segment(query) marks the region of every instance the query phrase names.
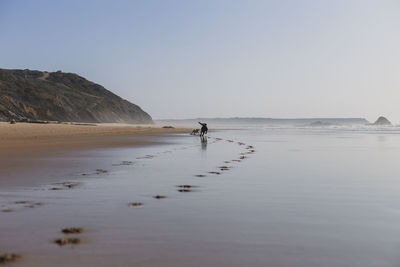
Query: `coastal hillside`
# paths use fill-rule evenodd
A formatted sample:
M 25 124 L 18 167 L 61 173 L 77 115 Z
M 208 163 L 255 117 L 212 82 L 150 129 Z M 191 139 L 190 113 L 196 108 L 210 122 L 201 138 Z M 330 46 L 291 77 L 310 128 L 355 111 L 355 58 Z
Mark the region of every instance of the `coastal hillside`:
M 27 70 L 14 70 L 0 69 L 0 121 L 7 121 L 11 120 L 22 121 L 37 120 L 70 122 L 117 123 L 138 123 L 145 124 L 152 123 L 152 118 L 138 106 L 125 100 L 106 89 L 102 86 L 89 81 L 79 75 L 71 73 L 65 73 L 60 71 L 54 72 L 46 72 Z

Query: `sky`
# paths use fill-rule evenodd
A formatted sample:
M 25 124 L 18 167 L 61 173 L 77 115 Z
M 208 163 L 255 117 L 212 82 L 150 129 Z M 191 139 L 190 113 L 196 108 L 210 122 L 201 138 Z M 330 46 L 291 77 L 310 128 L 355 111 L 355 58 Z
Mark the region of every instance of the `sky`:
M 315 117 L 364 117 L 371 121 L 382 115 L 400 124 L 400 1 L 386 0 L 313 0 L 238 1 L 234 0 L 126 0 L 84 0 L 0 0 L 0 68 L 73 72 L 101 85 L 122 97 L 140 106 L 155 119 L 175 119 L 206 117 L 272 117 L 276 118 Z

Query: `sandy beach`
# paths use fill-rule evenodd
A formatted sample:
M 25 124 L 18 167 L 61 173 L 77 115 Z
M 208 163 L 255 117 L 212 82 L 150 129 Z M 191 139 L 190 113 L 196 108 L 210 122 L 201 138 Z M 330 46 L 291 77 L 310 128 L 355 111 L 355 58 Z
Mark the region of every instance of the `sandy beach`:
M 0 185 L 5 186 L 18 184 L 28 186 L 33 182 L 39 182 L 42 176 L 38 175 L 34 181 L 27 180 L 26 172 L 45 171 L 49 167 L 49 160 L 43 160 L 52 157 L 66 157 L 71 156 L 80 151 L 105 148 L 128 147 L 133 147 L 160 144 L 159 138 L 169 134 L 188 133 L 190 129 L 180 128 L 164 128 L 158 125 L 138 125 L 116 124 L 88 124 L 84 125 L 64 124 L 43 124 L 23 123 L 11 124 L 4 122 L 0 122 Z M 71 167 L 71 161 L 66 160 L 62 162 L 63 168 L 67 168 Z
M 116 141 L 114 137 L 128 137 L 133 136 L 138 137 L 147 137 L 165 134 L 176 133 L 187 133 L 191 130 L 183 128 L 165 128 L 155 125 L 137 125 L 115 124 L 58 124 L 45 124 L 23 123 L 11 124 L 4 122 L 0 122 L 0 155 L 12 153 L 25 153 L 29 150 L 33 149 L 42 150 L 54 148 L 57 149 L 71 149 L 78 148 L 99 147 L 137 145 L 143 145 L 152 140 L 144 138 L 140 141 L 131 142 L 127 141 Z
M 265 128 L 215 131 L 208 133 L 208 142 L 200 142 L 199 137 L 180 133 L 180 129 L 155 129 L 142 126 L 140 133 L 130 134 L 134 129 L 116 128 L 121 134 L 116 136 L 109 132 L 112 126 L 99 126 L 96 134 L 91 133 L 97 126 L 74 126 L 44 125 L 41 132 L 42 125 L 24 125 L 19 127 L 34 127 L 39 140 L 53 139 L 51 147 L 24 140 L 32 149 L 22 151 L 38 152 L 24 157 L 3 155 L 7 163 L 16 165 L 1 169 L 0 189 L 0 256 L 8 254 L 7 266 L 172 266 L 238 266 L 355 267 L 398 266 L 398 236 L 400 232 L 400 202 L 397 184 L 400 171 L 396 166 L 396 156 L 400 150 L 399 129 L 372 129 L 366 126 L 356 131 L 352 128 Z M 60 129 L 79 130 L 76 136 L 68 136 Z M 75 145 L 60 148 L 58 139 Z M 52 136 L 46 128 L 54 128 L 60 134 Z M 80 146 L 81 139 L 92 143 L 87 146 Z M 18 135 L 7 138 L 18 144 Z

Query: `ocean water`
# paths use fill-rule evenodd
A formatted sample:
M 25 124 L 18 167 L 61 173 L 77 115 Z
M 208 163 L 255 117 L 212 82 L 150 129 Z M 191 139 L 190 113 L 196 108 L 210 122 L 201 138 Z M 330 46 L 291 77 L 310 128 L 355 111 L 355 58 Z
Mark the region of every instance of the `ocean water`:
M 83 151 L 78 156 L 47 159 L 54 161 L 78 160 L 83 164 L 58 176 L 52 173 L 55 182 L 21 188 L 0 188 L 0 205 L 2 209 L 11 208 L 14 212 L 0 212 L 0 250 L 20 253 L 24 257 L 14 266 L 263 266 L 298 266 L 339 267 L 400 266 L 400 167 L 398 160 L 400 153 L 400 128 L 363 126 L 299 127 L 258 125 L 237 125 L 231 129 L 211 131 L 206 143 L 192 135 L 173 135 L 166 137 L 167 144 L 136 148 L 101 149 L 93 151 Z M 60 247 L 51 242 L 56 238 L 63 237 L 62 227 L 82 227 L 86 230 L 79 236 L 83 242 L 77 245 Z M 78 186 L 65 190 L 48 190 L 55 187 L 65 188 L 59 182 L 77 182 Z M 29 201 L 44 203 L 29 209 L 14 201 Z M 179 192 L 179 185 L 191 185 L 190 192 Z M 129 207 L 129 202 L 142 202 L 143 206 Z M 166 196 L 162 199 L 155 199 L 156 194 Z

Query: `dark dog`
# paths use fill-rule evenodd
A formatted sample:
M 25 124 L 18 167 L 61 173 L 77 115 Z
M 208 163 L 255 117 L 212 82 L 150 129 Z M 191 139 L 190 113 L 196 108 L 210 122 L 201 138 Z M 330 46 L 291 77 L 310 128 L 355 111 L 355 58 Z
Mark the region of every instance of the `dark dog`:
M 200 136 L 203 137 L 206 133 L 207 135 L 208 130 L 207 125 L 206 123 L 197 122 L 202 126 L 201 129 Z
M 200 131 L 200 129 L 193 129 L 193 132 L 192 130 L 191 135 L 198 135 Z

